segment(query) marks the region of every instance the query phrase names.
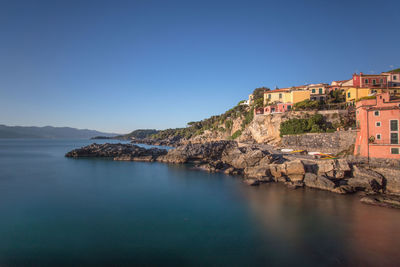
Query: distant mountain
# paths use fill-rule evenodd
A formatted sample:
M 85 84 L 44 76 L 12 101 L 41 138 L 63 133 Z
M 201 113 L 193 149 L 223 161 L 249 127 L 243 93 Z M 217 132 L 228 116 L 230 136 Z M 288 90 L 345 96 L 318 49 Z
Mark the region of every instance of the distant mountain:
M 82 139 L 88 139 L 99 135 L 107 137 L 113 137 L 117 135 L 112 133 L 105 133 L 93 130 L 83 129 L 79 129 L 68 127 L 51 127 L 53 126 L 37 127 L 13 126 L 0 125 L 0 138 L 36 138 L 61 139 L 65 138 Z
M 104 135 L 92 137 L 92 139 L 114 139 L 123 140 L 138 139 L 142 139 L 149 138 L 151 135 L 156 134 L 160 131 L 153 129 L 137 129 L 139 130 L 135 130 L 130 133 L 122 135 L 117 135 L 112 137 L 102 136 Z

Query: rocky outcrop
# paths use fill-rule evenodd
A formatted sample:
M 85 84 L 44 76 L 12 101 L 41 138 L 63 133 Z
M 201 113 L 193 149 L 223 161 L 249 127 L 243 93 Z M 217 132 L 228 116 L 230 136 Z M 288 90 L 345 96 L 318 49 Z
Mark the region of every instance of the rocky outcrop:
M 308 187 L 314 188 L 331 191 L 334 190 L 335 187 L 335 183 L 328 178 L 324 176 L 319 176 L 313 173 L 306 173 L 304 180 L 305 185 Z
M 108 144 L 110 143 L 102 144 L 98 144 L 94 143 L 94 144 L 70 151 L 64 156 L 73 158 L 92 157 L 101 157 L 114 158 L 114 160 L 125 160 L 148 161 L 155 161 L 159 157 L 163 155 L 167 154 L 167 150 L 155 148 L 147 149 L 135 145 L 127 144 Z
M 195 144 L 189 143 L 168 151 L 155 148 L 147 149 L 131 144 L 95 144 L 74 150 L 66 154 L 67 157 L 109 157 L 115 160 L 138 161 L 154 161 L 170 163 L 193 163 L 197 168 L 211 172 L 222 172 L 234 175 L 243 175 L 247 184 L 254 185 L 269 182 L 282 182 L 292 189 L 304 186 L 343 194 L 363 191 L 369 194 L 386 193 L 400 195 L 400 170 L 387 168 L 369 168 L 364 165 L 349 161 L 345 159 L 336 159 L 328 160 L 314 159 L 306 155 L 296 156 L 283 155 L 259 145 L 241 145 L 233 141 L 217 141 Z
M 172 138 L 163 139 L 159 139 L 145 138 L 141 139 L 137 138 L 133 138 L 131 139 L 131 143 L 136 144 L 144 144 L 149 145 L 164 146 L 175 147 L 180 145 L 182 140 L 181 138 L 177 137 L 170 137 Z

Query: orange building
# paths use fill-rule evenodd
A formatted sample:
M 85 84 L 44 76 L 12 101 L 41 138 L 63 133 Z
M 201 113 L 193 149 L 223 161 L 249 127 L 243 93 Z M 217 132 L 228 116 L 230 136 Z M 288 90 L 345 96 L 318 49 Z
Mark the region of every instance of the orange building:
M 400 98 L 395 98 L 387 92 L 379 94 L 373 99 L 367 99 L 361 100 L 356 103 L 357 137 L 354 154 L 359 156 L 379 158 L 391 158 L 400 159 L 399 127 L 400 115 Z

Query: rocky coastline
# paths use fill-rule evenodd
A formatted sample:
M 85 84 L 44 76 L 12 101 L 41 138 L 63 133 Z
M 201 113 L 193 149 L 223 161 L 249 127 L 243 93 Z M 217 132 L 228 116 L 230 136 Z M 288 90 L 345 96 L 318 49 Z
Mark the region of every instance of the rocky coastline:
M 400 169 L 394 167 L 382 168 L 372 168 L 362 160 L 354 158 L 326 159 L 316 159 L 306 155 L 286 155 L 259 145 L 250 145 L 240 144 L 234 141 L 227 141 L 226 140 L 194 144 L 190 143 L 168 150 L 155 148 L 147 149 L 131 144 L 94 144 L 70 151 L 64 156 L 73 158 L 92 157 L 106 157 L 114 160 L 133 161 L 159 162 L 180 164 L 189 163 L 193 164 L 198 168 L 211 172 L 222 172 L 232 175 L 240 175 L 246 184 L 254 186 L 271 182 L 281 182 L 294 189 L 303 187 L 307 187 L 334 192 L 340 194 L 346 194 L 362 192 L 363 196 L 362 201 L 363 203 L 389 207 L 400 208 Z
M 143 144 L 150 145 L 163 146 L 176 147 L 182 144 L 180 138 L 159 139 L 146 138 L 132 138 L 131 141 L 132 144 Z

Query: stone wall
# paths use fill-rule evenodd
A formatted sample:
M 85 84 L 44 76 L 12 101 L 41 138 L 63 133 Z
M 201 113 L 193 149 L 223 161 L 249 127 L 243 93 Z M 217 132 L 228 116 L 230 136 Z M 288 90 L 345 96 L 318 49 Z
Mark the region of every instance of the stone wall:
M 316 151 L 324 153 L 337 153 L 347 149 L 352 145 L 354 145 L 356 137 L 356 131 L 339 131 L 332 133 L 310 133 L 298 135 L 287 135 L 282 137 L 282 147 L 286 148 L 299 149 L 304 149 L 310 151 Z

